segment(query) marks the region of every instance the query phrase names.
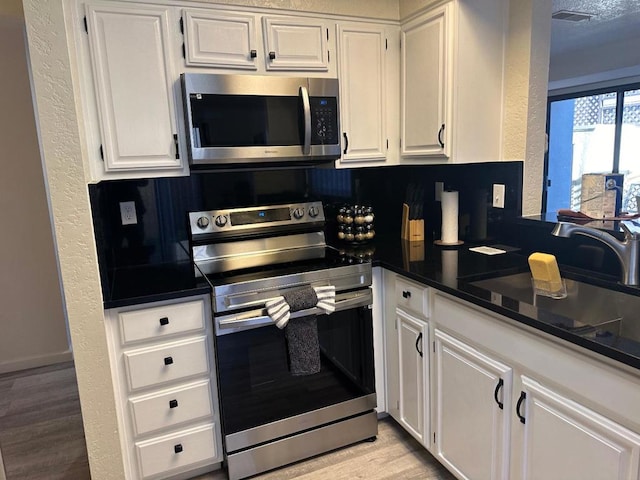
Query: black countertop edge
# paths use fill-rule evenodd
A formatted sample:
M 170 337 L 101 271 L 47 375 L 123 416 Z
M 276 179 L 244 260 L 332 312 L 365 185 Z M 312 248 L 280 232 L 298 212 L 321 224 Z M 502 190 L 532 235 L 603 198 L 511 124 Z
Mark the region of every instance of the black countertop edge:
M 424 260 L 410 263 L 410 269 L 406 268 L 402 260 L 402 253 L 397 251 L 403 248 L 401 240 L 392 239 L 376 246 L 376 251 L 372 259 L 372 265 L 385 268 L 405 277 L 453 296 L 530 327 L 634 368 L 640 369 L 640 344 L 623 338 L 617 340 L 625 351 L 608 346 L 605 339 L 599 342 L 592 338 L 587 338 L 519 312 L 518 300 L 502 297 L 506 306 L 490 302 L 491 292 L 469 284 L 483 278 L 496 277 L 529 271 L 526 256 L 516 253 L 507 253 L 488 257 L 467 250 L 471 245 L 464 245 L 458 248 L 458 274 L 455 279 L 442 279 L 442 270 L 434 259 L 443 251 L 437 246 L 424 244 Z M 582 270 L 561 266 L 563 277 L 571 278 L 633 295 L 640 296 L 640 289 L 623 285 L 615 281 L 612 277 Z
M 143 304 L 211 293 L 211 286 L 203 279 L 195 276 L 194 264 L 190 260 L 158 264 L 142 265 L 115 269 L 110 272 L 111 281 L 109 287 L 103 294 L 103 305 L 105 309 L 109 309 Z

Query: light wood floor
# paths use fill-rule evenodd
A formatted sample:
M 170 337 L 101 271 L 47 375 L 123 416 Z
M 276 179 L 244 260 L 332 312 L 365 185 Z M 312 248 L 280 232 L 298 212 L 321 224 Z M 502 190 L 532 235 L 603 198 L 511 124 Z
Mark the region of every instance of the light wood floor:
M 0 446 L 8 480 L 81 480 L 90 479 L 75 373 L 72 363 L 0 375 Z M 340 480 L 365 479 L 369 480 L 400 479 L 448 480 L 454 478 L 425 450 L 390 418 L 379 421 L 379 433 L 376 442 L 363 442 L 252 478 L 263 480 L 286 480 L 290 479 L 319 480 Z M 223 480 L 227 478 L 223 470 L 198 477 L 198 480 Z

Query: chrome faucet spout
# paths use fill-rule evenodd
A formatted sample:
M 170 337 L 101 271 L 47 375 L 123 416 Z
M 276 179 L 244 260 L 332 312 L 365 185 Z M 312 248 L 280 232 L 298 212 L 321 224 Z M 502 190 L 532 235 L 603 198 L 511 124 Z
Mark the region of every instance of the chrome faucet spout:
M 552 231 L 552 235 L 560 237 L 568 238 L 574 235 L 582 235 L 600 241 L 609 247 L 616 255 L 620 261 L 622 266 L 622 278 L 621 283 L 632 286 L 639 285 L 639 273 L 638 264 L 640 245 L 640 236 L 631 232 L 626 225 L 621 224 L 625 236 L 623 241 L 619 240 L 612 235 L 602 230 L 594 228 L 567 222 L 558 222 Z

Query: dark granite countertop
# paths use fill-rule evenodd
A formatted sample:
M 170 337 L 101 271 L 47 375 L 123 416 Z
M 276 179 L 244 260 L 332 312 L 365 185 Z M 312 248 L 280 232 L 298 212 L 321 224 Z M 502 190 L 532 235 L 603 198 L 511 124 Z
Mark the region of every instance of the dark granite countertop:
M 485 278 L 507 275 L 528 271 L 527 258 L 516 248 L 509 248 L 507 253 L 496 255 L 486 255 L 468 250 L 471 244 L 465 244 L 455 248 L 438 247 L 430 242 L 410 243 L 397 238 L 379 236 L 370 244 L 355 248 L 342 245 L 334 245 L 345 253 L 370 259 L 374 266 L 381 266 L 423 284 L 433 287 L 484 308 L 635 368 L 640 368 L 640 343 L 633 340 L 611 335 L 602 337 L 581 335 L 561 326 L 567 324 L 565 319 L 535 306 L 477 286 L 472 282 Z M 107 309 L 210 293 L 210 286 L 204 279 L 195 277 L 192 263 L 188 260 L 174 263 L 123 268 L 113 271 L 104 306 Z M 616 290 L 640 297 L 640 289 L 620 285 L 615 278 L 561 266 L 563 277 L 570 278 Z
M 195 277 L 192 261 L 180 261 L 182 262 L 139 266 L 115 269 L 111 274 L 111 280 L 108 290 L 109 294 L 104 297 L 104 308 L 107 309 L 171 299 L 210 293 L 211 289 L 209 285 L 204 279 Z
M 472 284 L 477 280 L 529 271 L 526 255 L 522 254 L 515 248 L 503 254 L 487 255 L 470 251 L 471 243 L 452 248 L 439 247 L 429 242 L 411 244 L 400 239 L 380 237 L 369 245 L 360 247 L 361 251 L 365 250 L 375 266 L 381 266 L 423 284 L 433 287 L 484 308 L 635 368 L 640 368 L 640 342 L 610 334 L 602 337 L 581 335 L 561 326 L 569 325 L 566 318 L 551 313 L 528 303 L 504 296 Z M 601 286 L 632 295 L 640 296 L 640 289 L 620 285 L 615 278 L 561 266 L 563 277 Z M 358 250 L 338 246 L 347 252 L 358 254 Z

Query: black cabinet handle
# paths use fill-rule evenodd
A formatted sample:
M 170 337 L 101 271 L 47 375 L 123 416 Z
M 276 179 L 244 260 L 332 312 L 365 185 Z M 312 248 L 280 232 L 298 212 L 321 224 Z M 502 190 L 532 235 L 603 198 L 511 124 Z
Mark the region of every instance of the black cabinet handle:
M 164 358 L 164 364 L 167 365 L 173 364 L 173 358 L 170 356 Z
M 172 409 L 178 407 L 178 401 L 175 399 L 169 401 L 169 408 Z
M 402 294 L 403 298 L 407 299 L 411 297 L 411 292 L 409 291 L 403 291 Z
M 183 446 L 180 444 L 176 444 L 174 447 L 174 452 L 177 454 L 182 452 L 183 450 Z
M 169 324 L 169 320 L 168 317 L 163 317 L 159 319 L 159 322 L 161 326 L 165 326 Z
M 276 58 L 276 55 L 274 51 L 270 51 L 269 53 L 269 57 L 272 61 L 273 60 Z
M 343 132 L 343 136 L 345 140 L 345 146 L 343 152 L 343 154 L 347 154 L 348 147 L 349 143 L 348 136 L 346 132 Z
M 422 356 L 423 358 L 423 351 L 419 349 L 419 347 L 418 346 L 422 339 L 422 331 L 418 336 L 416 342 L 415 347 L 421 358 Z
M 526 392 L 522 391 L 516 406 L 516 414 L 518 417 L 521 423 L 525 424 L 525 417 L 520 413 L 520 409 L 522 404 L 526 398 Z
M 495 388 L 494 393 L 494 398 L 500 409 L 504 408 L 503 402 L 498 401 L 498 396 L 499 390 L 503 387 L 504 383 L 502 378 L 500 378 Z
M 257 56 L 257 51 L 254 49 L 253 48 L 250 52 L 250 57 L 252 58 L 256 58 Z
M 443 123 L 442 125 L 438 132 L 438 141 L 441 147 L 444 148 L 444 143 L 442 139 L 442 135 L 444 131 L 445 127 L 445 126 Z
M 173 134 L 173 136 L 175 147 L 175 159 L 180 159 L 179 147 L 178 136 L 177 134 Z

